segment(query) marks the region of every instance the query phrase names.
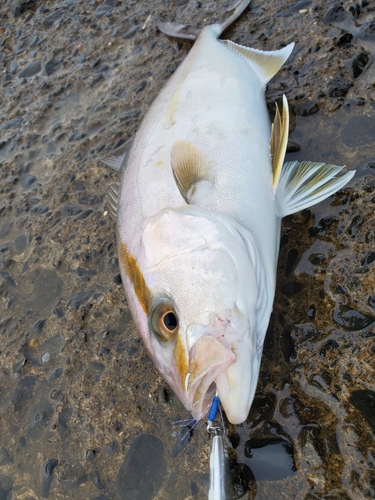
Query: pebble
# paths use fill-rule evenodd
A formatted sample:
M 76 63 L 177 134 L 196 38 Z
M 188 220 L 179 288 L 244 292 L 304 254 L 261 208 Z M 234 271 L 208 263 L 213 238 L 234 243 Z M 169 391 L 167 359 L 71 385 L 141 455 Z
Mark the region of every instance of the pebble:
M 41 494 L 42 498 L 49 498 L 53 472 L 55 468 L 56 468 L 58 464 L 58 460 L 56 459 L 48 459 L 44 464 L 42 470 L 42 483 Z
M 352 220 L 348 228 L 348 232 L 351 237 L 355 237 L 356 234 L 364 222 L 364 218 L 360 215 L 356 215 Z
M 41 362 L 47 363 L 50 359 L 50 355 L 48 352 L 43 354 L 41 360 L 43 361 Z
M 369 253 L 362 259 L 361 264 L 363 266 L 365 266 L 370 264 L 375 261 L 375 251 L 373 251 Z
M 319 110 L 319 106 L 316 100 L 309 100 L 298 104 L 294 106 L 294 112 L 296 115 L 303 116 L 309 116 L 318 112 Z
M 16 74 L 16 73 L 18 69 L 18 62 L 15 60 L 13 60 L 10 64 L 9 69 L 9 73 L 13 75 Z
M 44 28 L 48 29 L 59 24 L 61 24 L 65 17 L 65 13 L 64 9 L 58 9 L 53 12 L 45 17 L 42 24 L 43 24 Z
M 63 369 L 62 368 L 58 368 L 50 375 L 49 380 L 50 383 L 54 381 L 62 375 L 63 371 Z
M 365 70 L 370 59 L 370 55 L 366 52 L 362 51 L 351 59 L 349 61 L 349 66 L 352 78 L 356 79 L 357 78 L 362 75 L 362 74 Z
M 121 465 L 116 478 L 116 489 L 120 498 L 124 500 L 151 500 L 158 497 L 158 493 L 163 483 L 167 473 L 166 462 L 164 455 L 164 445 L 160 439 L 150 434 L 141 434 L 133 440 L 122 464 Z
M 365 24 L 360 27 L 359 34 L 360 38 L 366 39 L 371 41 L 375 41 L 375 19 L 372 19 L 372 20 Z
M 95 10 L 95 17 L 100 18 L 105 15 L 111 12 L 112 10 L 112 6 L 105 3 L 101 5 Z
M 94 294 L 94 290 L 84 290 L 86 291 L 78 292 L 72 294 L 69 300 L 68 305 L 73 308 L 77 309 L 82 305 L 86 303 L 92 296 Z
M 61 60 L 57 61 L 57 60 L 50 59 L 45 65 L 44 70 L 47 76 L 49 76 L 54 73 L 58 71 L 63 65 L 63 61 Z
M 28 244 L 28 238 L 26 234 L 20 234 L 15 238 L 14 243 L 16 251 L 21 254 L 22 253 L 24 252 Z
M 83 220 L 87 218 L 93 211 L 92 209 L 85 209 L 81 214 L 76 217 L 76 220 Z
M 86 133 L 85 133 L 81 131 L 76 131 L 78 132 L 75 132 L 69 136 L 68 141 L 71 142 L 80 140 L 86 136 Z
M 42 69 L 42 67 L 40 61 L 35 61 L 30 63 L 25 67 L 25 68 L 18 73 L 18 78 L 28 78 L 34 76 L 39 73 Z
M 137 25 L 133 25 L 122 37 L 124 40 L 129 39 L 133 37 L 141 28 L 141 26 Z
M 104 487 L 100 480 L 97 472 L 95 471 L 91 471 L 88 476 L 93 485 L 99 490 L 103 490 L 104 488 Z M 105 496 L 104 498 L 106 498 Z
M 21 118 L 16 118 L 6 122 L 2 125 L 2 129 L 6 130 L 17 127 L 22 124 L 22 123 L 24 119 L 23 117 L 19 117 Z
M 40 334 L 42 331 L 46 322 L 46 319 L 40 319 L 34 324 L 33 329 L 34 332 Z
M 22 175 L 20 183 L 22 188 L 27 189 L 31 187 L 37 180 L 38 179 L 34 176 L 30 174 L 27 174 L 23 176 Z

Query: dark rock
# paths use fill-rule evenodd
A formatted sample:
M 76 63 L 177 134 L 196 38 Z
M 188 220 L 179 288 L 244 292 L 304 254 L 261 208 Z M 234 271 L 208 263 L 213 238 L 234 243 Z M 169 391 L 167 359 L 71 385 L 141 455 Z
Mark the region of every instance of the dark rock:
M 50 383 L 54 381 L 61 376 L 63 371 L 62 368 L 58 368 L 50 375 L 49 380 Z
M 18 78 L 28 78 L 34 76 L 39 73 L 42 69 L 42 67 L 40 61 L 34 61 L 30 63 L 25 67 L 25 68 L 18 73 Z
M 357 215 L 352 220 L 348 229 L 348 232 L 353 238 L 362 225 L 364 221 L 363 217 L 359 215 Z
M 34 324 L 33 329 L 34 332 L 39 334 L 41 333 L 46 322 L 46 319 L 40 319 Z
M 296 349 L 295 348 L 295 344 L 290 332 L 288 330 L 284 330 L 281 337 L 281 348 L 284 358 L 285 362 L 289 363 L 290 362 L 294 362 L 297 357 Z
M 136 94 L 137 93 L 141 91 L 146 87 L 147 83 L 148 82 L 144 80 L 140 82 L 135 89 Z
M 255 478 L 253 473 L 249 466 L 245 464 L 232 461 L 230 463 L 230 474 L 232 486 L 233 498 L 235 499 L 246 498 L 256 499 L 257 486 Z M 247 496 L 247 492 L 249 492 Z
M 287 148 L 287 153 L 294 153 L 300 151 L 301 148 L 299 144 L 293 140 L 292 139 L 288 139 Z
M 312 100 L 310 100 L 298 104 L 294 106 L 294 113 L 297 115 L 304 116 L 308 116 L 314 114 L 319 111 L 319 106 L 317 102 Z
M 104 196 L 102 195 L 98 195 L 89 193 L 85 193 L 81 195 L 80 195 L 78 199 L 78 200 L 81 205 L 90 206 L 95 206 L 100 204 L 103 202 Z M 83 185 L 83 189 L 85 189 L 84 187 Z
M 85 137 L 86 135 L 87 134 L 82 131 L 77 131 L 70 135 L 68 139 L 69 142 L 76 141 L 77 141 Z
M 12 80 L 12 76 L 9 73 L 5 72 L 2 76 L 2 82 L 3 86 L 5 86 L 9 84 Z
M 368 63 L 370 58 L 369 56 L 370 55 L 365 52 L 361 52 L 352 58 L 349 62 L 349 66 L 351 73 L 352 78 L 356 79 L 357 78 L 364 72 Z
M 162 441 L 153 435 L 147 434 L 142 434 L 134 439 L 122 464 L 118 472 L 116 479 L 116 486 L 117 492 L 120 498 L 126 500 L 151 500 L 158 496 L 158 492 L 162 485 L 166 476 L 166 462 L 164 456 L 164 447 Z
M 100 371 L 104 371 L 105 369 L 105 365 L 99 362 L 95 361 L 90 361 L 89 364 L 90 367 L 96 370 Z
M 361 9 L 360 5 L 356 2 L 349 7 L 349 11 L 355 19 L 357 19 L 361 13 Z
M 27 235 L 23 234 L 21 234 L 17 236 L 14 241 L 15 248 L 18 253 L 22 254 L 26 248 L 28 244 L 28 240 Z
M 331 24 L 335 22 L 343 21 L 345 19 L 346 15 L 344 8 L 339 4 L 335 4 L 328 10 L 326 14 L 323 18 L 323 22 L 327 24 Z
M 309 306 L 309 310 L 307 311 L 307 315 L 309 318 L 309 319 L 313 321 L 315 319 L 316 313 L 316 308 L 314 304 L 313 304 Z
M 368 304 L 375 312 L 375 295 L 371 295 L 368 300 Z
M 352 392 L 350 396 L 350 400 L 357 410 L 361 412 L 362 415 L 365 419 L 375 434 L 375 392 L 370 390 L 358 390 Z
M 93 211 L 92 209 L 85 209 L 81 214 L 76 217 L 76 220 L 83 220 L 87 218 Z
M 282 287 L 282 293 L 289 297 L 291 297 L 296 294 L 300 292 L 305 288 L 305 284 L 298 282 L 294 281 L 288 283 Z
M 91 471 L 88 476 L 93 485 L 99 490 L 101 490 L 105 488 L 99 479 L 98 473 L 95 471 Z
M 321 357 L 325 357 L 328 350 L 337 349 L 339 346 L 338 342 L 336 340 L 332 339 L 324 345 L 324 346 L 320 351 L 320 355 Z
M 118 449 L 118 442 L 115 440 L 114 439 L 111 443 L 107 444 L 106 449 L 107 453 L 111 456 L 115 454 L 115 453 Z
M 125 122 L 125 124 L 129 124 L 132 120 L 132 119 L 136 118 L 140 115 L 142 110 L 140 109 L 134 109 L 126 112 L 119 116 L 119 120 L 122 122 Z
M 30 188 L 36 181 L 38 179 L 34 176 L 30 174 L 25 174 L 27 175 L 22 176 L 20 183 L 22 188 L 26 189 Z
M 319 220 L 318 225 L 311 228 L 309 228 L 309 234 L 312 236 L 322 235 L 326 235 L 328 231 L 329 231 L 333 224 L 338 222 L 338 218 L 334 216 L 326 216 Z
M 92 296 L 94 292 L 94 290 L 85 290 L 87 291 L 77 292 L 73 294 L 72 294 L 69 300 L 68 305 L 73 308 L 77 309 L 78 308 L 89 300 Z
M 308 258 L 309 261 L 315 266 L 323 265 L 326 261 L 326 257 L 324 254 L 316 253 L 312 253 Z
M 54 26 L 61 24 L 64 19 L 66 14 L 64 9 L 58 9 L 46 16 L 43 20 L 43 24 L 44 28 L 49 29 Z
M 7 221 L 9 222 L 5 222 L 0 229 L 0 239 L 2 239 L 6 237 L 8 235 L 9 231 L 13 224 L 13 222 Z
M 129 39 L 133 37 L 136 33 L 138 31 L 141 29 L 141 26 L 137 25 L 133 26 L 121 37 L 124 39 Z
M 31 9 L 36 4 L 36 0 L 19 0 L 16 2 L 14 2 L 11 8 L 12 13 L 15 18 L 20 17 L 27 9 Z
M 106 15 L 112 11 L 112 6 L 104 3 L 105 4 L 100 5 L 95 11 L 95 17 L 99 18 L 105 15 Z
M 4 123 L 2 126 L 2 129 L 6 130 L 17 127 L 22 124 L 22 123 L 24 119 L 23 117 L 19 117 L 21 118 L 17 118 Z
M 375 251 L 373 251 L 369 253 L 362 259 L 361 264 L 363 266 L 365 266 L 370 264 L 375 261 Z
M 338 324 L 344 328 L 348 330 L 353 331 L 361 330 L 369 326 L 375 322 L 375 317 L 367 314 L 364 314 L 352 308 L 349 305 L 341 304 L 334 309 L 333 314 L 333 320 Z
M 48 212 L 49 211 L 49 207 L 45 205 L 42 205 L 38 208 L 37 213 L 40 215 L 42 215 Z
M 296 249 L 293 249 L 289 250 L 285 267 L 285 276 L 289 276 L 292 272 L 297 260 L 298 256 L 298 250 Z
M 41 491 L 42 498 L 49 498 L 53 472 L 54 470 L 58 464 L 58 460 L 56 459 L 49 459 L 48 461 L 43 464 L 42 475 L 42 493 Z
M 120 286 L 122 283 L 121 275 L 119 273 L 114 276 L 113 280 L 115 284 Z
M 48 76 L 58 71 L 63 65 L 63 61 L 61 60 L 57 61 L 52 59 L 46 63 L 44 69 L 45 72 L 47 76 Z
M 344 97 L 346 96 L 348 92 L 350 87 L 352 87 L 353 83 L 346 79 L 342 77 L 335 77 L 329 82 L 327 87 L 328 89 L 328 95 L 331 97 Z
M 63 318 L 65 315 L 65 310 L 64 306 L 60 306 L 56 308 L 55 309 L 53 312 L 58 318 Z
M 339 37 L 336 42 L 336 45 L 340 47 L 344 47 L 350 45 L 353 41 L 354 38 L 352 34 L 348 32 L 343 32 Z
M 69 203 L 65 205 L 62 208 L 61 212 L 63 216 L 68 216 L 66 217 L 75 216 L 81 213 L 83 211 L 82 210 L 79 206 Z

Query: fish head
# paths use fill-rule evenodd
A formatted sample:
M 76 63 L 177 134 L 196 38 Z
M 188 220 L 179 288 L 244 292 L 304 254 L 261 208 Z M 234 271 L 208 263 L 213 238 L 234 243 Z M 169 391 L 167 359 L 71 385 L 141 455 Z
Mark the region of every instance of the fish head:
M 203 418 L 207 412 L 214 396 L 218 394 L 228 419 L 235 424 L 243 422 L 247 418 L 254 396 L 260 367 L 261 347 L 257 333 L 260 288 L 258 267 L 261 263 L 250 234 L 246 237 L 238 231 L 239 225 L 228 216 L 189 206 L 177 209 L 166 209 L 146 221 L 129 249 L 120 243 L 120 265 L 124 284 L 130 307 L 145 344 L 158 370 L 196 420 Z

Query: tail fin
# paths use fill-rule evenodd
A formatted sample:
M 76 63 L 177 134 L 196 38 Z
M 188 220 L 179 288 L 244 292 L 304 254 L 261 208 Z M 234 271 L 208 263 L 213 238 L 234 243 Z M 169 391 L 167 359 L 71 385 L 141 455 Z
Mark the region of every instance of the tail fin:
M 179 23 L 166 22 L 164 23 L 159 21 L 157 24 L 159 30 L 168 35 L 179 38 L 194 40 L 195 41 L 201 31 L 184 25 Z M 218 36 L 231 24 L 238 18 L 250 3 L 251 0 L 240 0 L 240 2 L 228 11 L 232 13 L 230 15 L 225 22 L 221 24 L 217 24 L 218 30 Z

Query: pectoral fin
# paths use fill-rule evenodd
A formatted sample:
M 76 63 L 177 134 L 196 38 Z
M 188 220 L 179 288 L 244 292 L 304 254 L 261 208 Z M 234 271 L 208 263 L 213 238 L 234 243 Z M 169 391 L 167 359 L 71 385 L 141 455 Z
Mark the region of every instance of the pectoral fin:
M 272 125 L 272 129 L 270 146 L 272 158 L 273 178 L 273 187 L 275 191 L 278 184 L 280 177 L 285 156 L 287 146 L 289 130 L 289 111 L 287 98 L 283 94 L 283 103 L 282 118 L 276 103 L 276 113 L 274 122 Z
M 211 172 L 209 162 L 204 153 L 194 144 L 187 140 L 176 139 L 173 144 L 171 152 L 171 161 L 174 178 L 181 194 L 187 203 L 192 203 L 197 194 L 197 190 L 200 184 L 205 183 L 213 184 L 214 178 Z
M 277 187 L 276 196 L 278 215 L 282 217 L 302 210 L 318 203 L 342 188 L 354 175 L 355 171 L 348 172 L 343 175 L 337 176 L 345 167 L 328 164 L 311 162 L 306 161 L 300 163 L 296 161 L 285 163 L 282 169 L 280 179 Z

